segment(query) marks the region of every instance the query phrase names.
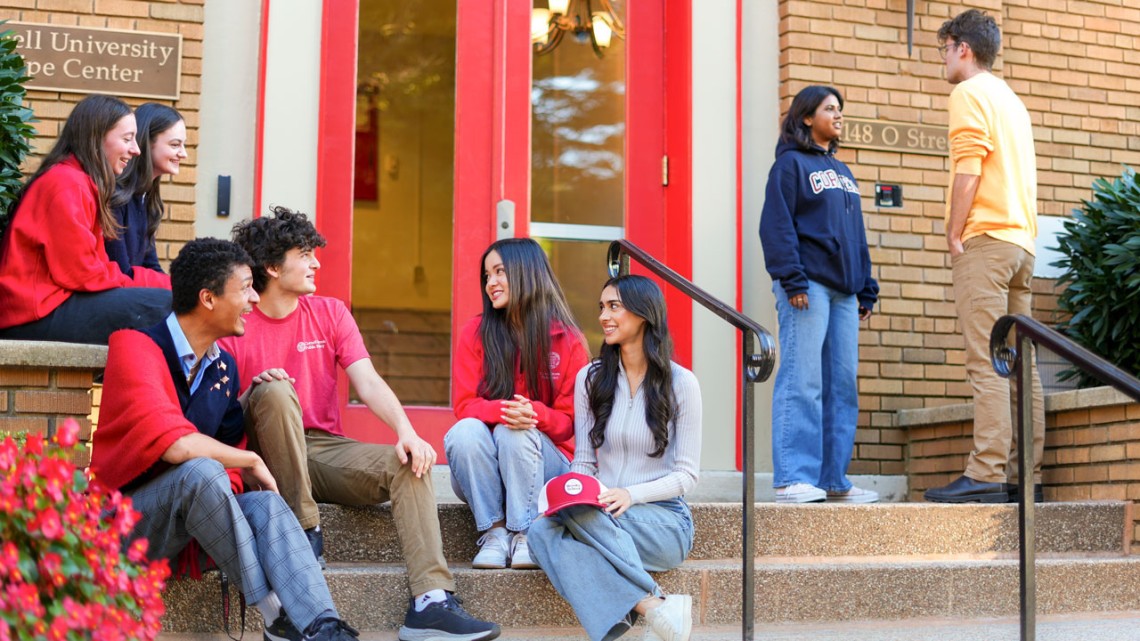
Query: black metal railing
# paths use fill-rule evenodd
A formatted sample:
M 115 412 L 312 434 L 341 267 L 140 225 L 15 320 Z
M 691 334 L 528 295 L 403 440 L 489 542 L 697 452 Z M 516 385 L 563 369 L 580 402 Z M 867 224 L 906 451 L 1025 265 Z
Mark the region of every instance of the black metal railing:
M 1035 465 L 1032 406 L 1033 395 L 1031 358 L 1018 358 L 1023 354 L 1031 353 L 1031 345 L 1036 344 L 1047 348 L 1066 359 L 1076 367 L 1140 402 L 1140 380 L 1132 376 L 1054 330 L 1024 315 L 1007 315 L 997 320 L 991 334 L 990 349 L 993 367 L 998 374 L 1007 378 L 1014 377 L 1017 383 L 1016 397 L 1019 463 L 1019 562 L 1020 632 L 1022 641 L 1034 641 L 1036 630 L 1035 529 L 1033 473 Z M 1015 326 L 1017 330 L 1016 346 L 1009 345 L 1008 334 Z
M 611 243 L 608 254 L 608 268 L 611 276 L 628 274 L 630 257 L 634 259 L 646 269 L 726 321 L 742 333 L 741 410 L 741 436 L 743 487 L 742 507 L 743 529 L 742 559 L 743 563 L 742 596 L 742 612 L 743 640 L 750 641 L 754 638 L 755 495 L 755 422 L 753 413 L 754 395 L 753 385 L 768 379 L 774 368 L 776 357 L 775 344 L 772 335 L 759 324 L 724 303 L 665 265 L 629 241 L 618 240 Z

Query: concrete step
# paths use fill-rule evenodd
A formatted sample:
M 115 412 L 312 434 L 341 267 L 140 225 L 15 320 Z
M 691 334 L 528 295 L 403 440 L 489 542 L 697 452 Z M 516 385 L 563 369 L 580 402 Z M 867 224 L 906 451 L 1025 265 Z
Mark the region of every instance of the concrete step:
M 1015 554 L 1018 549 L 1016 505 L 953 505 L 924 503 L 859 505 L 779 505 L 760 502 L 756 506 L 757 531 L 756 556 L 805 557 L 888 556 L 910 554 Z M 1132 536 L 1124 530 L 1130 522 L 1130 503 L 1106 501 L 1038 504 L 1036 512 L 1038 550 L 1042 552 L 1125 553 Z M 329 561 L 396 563 L 403 561 L 389 504 L 379 506 L 351 507 L 321 504 L 322 528 L 325 532 L 325 556 Z M 740 504 L 699 503 L 692 505 L 697 537 L 690 558 L 694 560 L 740 558 L 742 546 Z M 446 559 L 454 563 L 470 562 L 477 550 L 477 536 L 470 512 L 465 504 L 442 503 L 439 510 Z
M 931 559 L 911 557 L 892 561 L 815 560 L 800 562 L 757 560 L 756 583 L 757 623 L 777 623 L 909 619 L 926 617 L 965 618 L 1015 616 L 1018 611 L 1018 564 L 1012 559 Z M 1040 558 L 1037 565 L 1038 611 L 1042 614 L 1120 611 L 1134 609 L 1140 604 L 1140 557 L 1099 558 Z M 478 570 L 462 567 L 454 569 L 459 592 L 471 614 L 512 627 L 541 627 L 576 626 L 576 619 L 568 605 L 556 594 L 542 570 Z M 351 624 L 361 630 L 382 631 L 399 628 L 409 599 L 404 568 L 389 564 L 333 564 L 325 573 L 339 610 Z M 667 592 L 691 594 L 694 598 L 694 623 L 701 626 L 733 625 L 741 620 L 741 570 L 738 561 L 689 561 L 679 568 L 656 576 Z M 218 582 L 213 574 L 200 581 L 174 581 L 166 588 L 165 632 L 217 633 L 221 627 Z M 261 625 L 256 609 L 250 609 L 247 627 L 254 631 Z
M 931 641 L 1019 641 L 1019 626 L 1017 617 L 986 618 L 928 618 L 912 620 L 901 624 L 897 621 L 868 621 L 780 624 L 760 623 L 755 626 L 754 638 L 768 641 Z M 1140 624 L 1140 611 L 1106 613 L 1100 612 L 1042 616 L 1038 617 L 1037 638 L 1043 641 L 1135 641 Z M 533 641 L 585 641 L 587 637 L 579 627 L 547 627 L 543 628 L 505 628 L 500 639 L 523 639 Z M 740 641 L 742 628 L 738 625 L 698 625 L 693 628 L 692 641 Z M 224 634 L 164 633 L 158 636 L 158 641 L 229 641 Z M 361 632 L 360 641 L 396 641 L 397 635 L 395 630 Z M 632 640 L 641 638 L 636 630 L 623 637 Z

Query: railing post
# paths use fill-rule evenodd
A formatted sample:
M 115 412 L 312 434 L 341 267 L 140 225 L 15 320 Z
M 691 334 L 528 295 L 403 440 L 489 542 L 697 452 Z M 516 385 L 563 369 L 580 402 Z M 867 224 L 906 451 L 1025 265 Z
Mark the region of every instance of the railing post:
M 745 329 L 742 333 L 741 406 L 742 461 L 743 485 L 742 513 L 743 517 L 742 556 L 743 565 L 742 572 L 742 638 L 746 641 L 752 641 L 754 637 L 754 614 L 755 592 L 754 578 L 755 552 L 755 445 L 754 441 L 755 419 L 753 412 L 755 381 L 749 374 L 754 352 L 753 340 L 754 333 Z
M 1032 371 L 1033 359 L 1032 340 L 1018 331 L 1017 406 L 1019 445 L 1019 516 L 1020 564 L 1019 568 L 1020 588 L 1020 641 L 1035 641 L 1036 604 L 1035 557 L 1035 490 L 1034 470 L 1036 465 L 1034 453 L 1033 396 Z

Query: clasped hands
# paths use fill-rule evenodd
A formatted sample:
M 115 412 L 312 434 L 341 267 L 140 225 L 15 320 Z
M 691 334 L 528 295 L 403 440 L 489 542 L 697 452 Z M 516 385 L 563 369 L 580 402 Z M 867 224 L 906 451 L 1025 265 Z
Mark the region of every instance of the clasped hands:
M 502 408 L 500 419 L 501 424 L 513 430 L 524 430 L 537 427 L 537 414 L 530 400 L 516 393 L 511 400 L 501 400 Z

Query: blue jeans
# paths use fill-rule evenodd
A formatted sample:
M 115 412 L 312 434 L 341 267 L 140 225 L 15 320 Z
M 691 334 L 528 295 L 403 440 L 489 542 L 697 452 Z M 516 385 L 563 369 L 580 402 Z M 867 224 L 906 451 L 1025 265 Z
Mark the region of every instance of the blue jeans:
M 533 557 L 546 572 L 554 587 L 572 607 L 590 639 L 594 641 L 615 639 L 625 633 L 637 617 L 631 613 L 638 602 L 650 595 L 662 596 L 662 592 L 648 571 L 666 571 L 679 566 L 691 551 L 694 533 L 690 510 L 682 498 L 634 505 L 616 519 L 599 508 L 591 506 L 570 506 L 550 517 L 535 520 L 528 536 L 528 544 Z
M 537 515 L 538 495 L 547 480 L 569 471 L 569 460 L 539 429 L 513 430 L 501 425 L 491 429 L 479 419 L 467 418 L 459 421 L 445 434 L 444 447 L 451 473 L 451 485 L 456 493 L 472 510 L 477 530 L 484 531 L 505 518 L 507 529 L 516 532 L 526 532 Z
M 792 307 L 779 280 L 773 284 L 779 323 L 779 366 L 774 387 L 772 411 L 772 431 L 774 471 L 773 482 L 774 488 L 804 482 L 829 491 L 846 491 L 852 486 L 845 474 L 853 451 L 858 413 L 857 373 L 858 356 L 859 304 L 855 295 L 844 294 L 809 279 L 808 309 L 799 310 Z
M 110 289 L 98 292 L 75 292 L 54 310 L 41 319 L 24 324 L 0 330 L 0 338 L 15 340 L 35 340 L 107 345 L 111 333 L 121 329 L 146 329 L 163 320 L 171 311 L 171 290 L 157 288 L 139 288 L 130 287 Z

